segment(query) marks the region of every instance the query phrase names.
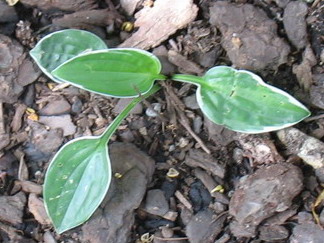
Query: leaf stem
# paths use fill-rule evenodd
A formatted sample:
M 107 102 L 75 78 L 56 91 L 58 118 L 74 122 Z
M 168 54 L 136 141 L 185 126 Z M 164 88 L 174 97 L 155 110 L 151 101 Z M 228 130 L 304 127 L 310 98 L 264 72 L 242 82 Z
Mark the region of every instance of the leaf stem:
M 166 76 L 162 74 L 158 74 L 155 80 L 165 80 L 168 78 Z
M 178 81 L 190 83 L 200 86 L 204 81 L 202 77 L 192 75 L 182 74 L 176 74 L 172 76 L 171 79 L 175 81 Z
M 101 142 L 107 144 L 112 135 L 116 130 L 122 121 L 130 112 L 136 105 L 144 99 L 157 92 L 160 88 L 160 86 L 156 84 L 151 88 L 151 90 L 145 94 L 133 99 L 124 109 L 113 121 L 106 129 L 100 137 Z

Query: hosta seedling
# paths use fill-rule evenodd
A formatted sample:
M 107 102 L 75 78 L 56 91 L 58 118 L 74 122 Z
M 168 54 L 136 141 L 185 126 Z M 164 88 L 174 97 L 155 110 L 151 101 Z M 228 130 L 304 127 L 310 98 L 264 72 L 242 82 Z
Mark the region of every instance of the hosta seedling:
M 126 107 L 107 129 L 101 137 L 86 137 L 73 140 L 62 147 L 53 159 L 45 176 L 44 195 L 46 209 L 56 229 L 60 233 L 79 225 L 86 221 L 96 209 L 104 197 L 110 184 L 111 174 L 107 143 L 110 137 L 122 120 L 141 99 L 149 96 L 158 90 L 158 86 L 153 84 L 157 80 L 166 80 L 165 76 L 161 74 L 161 65 L 158 59 L 152 54 L 142 50 L 126 48 L 107 49 L 103 41 L 88 32 L 77 30 L 66 30 L 51 34 L 40 41 L 31 52 L 32 56 L 43 71 L 53 80 L 59 82 L 66 82 L 86 90 L 107 96 L 122 97 L 136 97 L 130 105 Z M 260 77 L 250 72 L 242 70 L 236 70 L 230 67 L 219 66 L 211 69 L 202 77 L 182 74 L 176 74 L 171 77 L 172 80 L 193 83 L 198 87 L 196 91 L 198 103 L 202 111 L 211 121 L 236 131 L 248 133 L 257 133 L 278 130 L 294 124 L 309 116 L 310 111 L 290 95 L 262 81 Z

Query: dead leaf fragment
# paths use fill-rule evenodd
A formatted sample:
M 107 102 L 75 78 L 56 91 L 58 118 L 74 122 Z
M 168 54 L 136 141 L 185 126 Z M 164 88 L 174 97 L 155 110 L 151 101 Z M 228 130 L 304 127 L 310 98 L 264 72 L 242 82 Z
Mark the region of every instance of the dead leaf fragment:
M 195 19 L 197 15 L 198 10 L 197 5 L 193 4 L 193 0 L 184 0 L 180 1 L 166 0 L 158 0 L 154 2 L 154 6 L 152 7 L 145 6 L 142 10 L 135 15 L 136 19 L 135 23 L 135 27 L 139 27 L 138 31 L 133 34 L 130 38 L 120 45 L 120 47 L 134 47 L 142 49 L 147 49 L 158 46 L 161 42 L 167 39 L 170 35 L 174 33 L 179 29 L 183 28 Z

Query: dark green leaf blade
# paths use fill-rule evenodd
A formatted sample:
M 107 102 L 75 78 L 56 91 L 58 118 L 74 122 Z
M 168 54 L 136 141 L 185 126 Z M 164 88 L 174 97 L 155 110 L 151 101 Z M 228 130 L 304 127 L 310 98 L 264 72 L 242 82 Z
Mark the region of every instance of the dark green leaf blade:
M 64 82 L 67 82 L 83 89 L 104 95 L 119 97 L 134 97 L 139 94 L 144 94 L 152 88 L 155 80 L 166 78 L 160 74 L 161 69 L 161 65 L 158 59 L 152 54 L 143 50 L 133 49 L 117 49 L 112 49 L 97 51 L 78 56 L 64 63 L 52 72 L 53 76 Z
M 108 189 L 111 178 L 111 171 L 107 145 L 101 141 L 99 137 L 84 137 L 82 138 L 73 140 L 62 147 L 56 155 L 49 166 L 44 184 L 44 198 L 47 211 L 58 233 L 60 233 L 77 226 L 81 224 L 87 220 L 97 208 L 103 199 Z
M 91 51 L 96 50 L 107 49 L 105 42 L 95 35 L 89 32 L 81 30 L 71 29 L 59 31 L 50 34 L 46 36 L 38 42 L 36 46 L 29 53 L 41 69 L 48 77 L 57 82 L 61 82 L 59 80 L 54 78 L 51 74 L 53 70 L 66 61 L 82 53 Z
M 242 70 L 237 70 L 233 68 L 224 66 L 219 66 L 211 69 L 202 77 L 180 74 L 173 75 L 172 79 L 178 81 L 192 83 L 198 86 L 197 93 L 197 101 L 204 114 L 212 121 L 217 124 L 222 125 L 232 130 L 245 133 L 260 133 L 278 130 L 295 124 L 302 120 L 310 115 L 309 110 L 294 98 L 285 92 L 267 84 L 258 76 L 248 71 Z

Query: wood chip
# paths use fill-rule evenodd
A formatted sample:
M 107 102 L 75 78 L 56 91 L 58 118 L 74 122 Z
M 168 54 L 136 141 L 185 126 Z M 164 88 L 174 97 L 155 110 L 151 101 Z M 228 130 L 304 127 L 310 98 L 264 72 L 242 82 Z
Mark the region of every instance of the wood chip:
M 25 161 L 25 155 L 23 154 L 21 155 L 19 161 L 20 159 L 18 174 L 18 179 L 21 180 L 27 180 L 29 179 L 29 175 L 28 168 Z
M 60 0 L 53 0 L 55 1 L 49 0 L 44 1 L 34 0 L 20 0 L 20 1 L 23 5 L 27 5 L 39 8 L 44 10 L 55 9 L 59 9 L 67 11 L 77 11 L 81 10 L 97 8 L 99 6 L 98 5 L 95 0 L 76 0 L 72 1 Z
M 202 74 L 204 71 L 200 66 L 193 62 L 189 60 L 185 57 L 173 50 L 170 50 L 168 53 L 168 60 L 173 64 L 180 68 L 182 72 L 192 74 Z
M 23 222 L 24 209 L 26 201 L 26 197 L 24 193 L 20 192 L 13 196 L 1 196 L 0 199 L 0 221 L 8 223 L 14 225 L 16 225 Z
M 16 132 L 21 128 L 22 124 L 22 118 L 27 108 L 28 107 L 24 104 L 18 104 L 16 107 L 15 113 L 13 119 L 11 123 L 11 127 L 13 132 Z
M 212 156 L 212 155 L 204 153 L 202 151 L 195 149 L 191 149 L 186 157 L 185 161 L 184 161 L 188 166 L 193 167 L 198 167 L 203 169 L 221 178 L 224 178 L 225 174 L 225 166 L 219 163 L 219 161 Z
M 187 209 L 192 210 L 192 206 L 190 202 L 188 200 L 181 192 L 177 190 L 175 193 L 176 198 L 184 205 Z
M 180 1 L 166 0 L 158 0 L 154 2 L 154 7 L 146 6 L 140 11 L 135 15 L 136 19 L 135 23 L 135 27 L 139 27 L 138 31 L 133 34 L 133 35 L 120 45 L 120 47 L 134 47 L 142 49 L 148 49 L 159 45 L 163 41 L 165 40 L 179 29 L 181 29 L 191 22 L 196 18 L 198 10 L 197 6 L 193 4 L 193 0 L 184 0 Z
M 27 193 L 32 193 L 37 195 L 41 195 L 42 193 L 42 186 L 31 181 L 24 181 L 16 180 L 15 183 L 15 185 L 17 185 L 21 187 L 21 190 Z
M 93 25 L 96 26 L 107 26 L 113 24 L 114 22 L 115 17 L 116 17 L 114 13 L 106 9 L 96 9 L 94 10 L 90 10 L 80 11 L 75 13 L 69 14 L 67 14 L 62 17 L 53 19 L 53 24 L 59 26 L 69 28 L 88 28 Z
M 212 176 L 208 174 L 208 173 L 203 170 L 199 168 L 196 168 L 194 171 L 195 176 L 200 180 L 201 180 L 204 185 L 208 190 L 211 194 L 211 195 L 213 194 L 212 191 L 217 185 Z

